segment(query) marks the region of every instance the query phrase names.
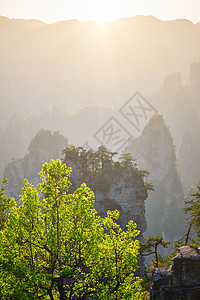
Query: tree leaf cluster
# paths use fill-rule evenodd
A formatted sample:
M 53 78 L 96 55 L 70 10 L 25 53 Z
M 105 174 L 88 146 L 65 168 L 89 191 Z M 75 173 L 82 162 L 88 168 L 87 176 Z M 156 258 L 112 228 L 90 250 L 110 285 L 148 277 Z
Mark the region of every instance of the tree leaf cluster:
M 20 199 L 22 204 L 18 207 L 12 198 L 4 208 L 10 209 L 0 234 L 0 299 L 111 299 L 142 299 L 141 280 L 134 275 L 137 268 L 137 257 L 139 253 L 139 243 L 136 237 L 139 233 L 133 221 L 128 222 L 126 233 L 116 222 L 119 216 L 119 211 L 108 211 L 105 218 L 99 217 L 93 207 L 94 201 L 94 194 L 84 183 L 71 194 L 68 191 L 71 184 L 69 178 L 71 170 L 59 160 L 55 161 L 52 160 L 49 164 L 45 163 L 40 174 L 42 181 L 38 186 L 39 191 L 25 179 L 24 186 Z M 1 201 L 5 195 L 3 188 Z

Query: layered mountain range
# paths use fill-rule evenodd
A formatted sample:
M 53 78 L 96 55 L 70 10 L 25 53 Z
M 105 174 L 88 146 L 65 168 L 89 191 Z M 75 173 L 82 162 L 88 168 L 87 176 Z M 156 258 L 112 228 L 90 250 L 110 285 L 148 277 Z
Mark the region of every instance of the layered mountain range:
M 161 86 L 166 76 L 180 70 L 184 83 L 189 83 L 189 66 L 194 61 L 199 61 L 200 43 L 198 37 L 200 33 L 200 23 L 196 24 L 186 20 L 162 21 L 150 16 L 137 16 L 135 17 L 122 19 L 109 23 L 101 24 L 93 22 L 82 22 L 75 20 L 64 21 L 51 24 L 46 24 L 37 20 L 17 20 L 0 17 L 0 33 L 1 37 L 0 60 L 0 112 L 1 126 L 5 126 L 10 116 L 14 113 L 19 117 L 25 117 L 33 113 L 40 113 L 51 109 L 55 106 L 64 111 L 69 112 L 91 104 L 107 106 L 121 106 L 134 92 L 139 91 L 145 96 Z

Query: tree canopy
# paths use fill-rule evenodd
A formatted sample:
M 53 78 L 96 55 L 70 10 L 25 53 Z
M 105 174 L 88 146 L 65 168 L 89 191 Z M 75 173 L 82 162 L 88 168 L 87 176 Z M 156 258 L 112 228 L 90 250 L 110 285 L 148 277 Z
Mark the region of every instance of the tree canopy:
M 186 207 L 182 210 L 186 213 L 189 213 L 190 215 L 189 220 L 190 228 L 193 228 L 195 231 L 198 244 L 200 241 L 200 186 L 197 186 L 197 188 L 196 192 L 191 195 L 192 197 L 192 199 L 187 201 L 185 201 Z M 194 240 L 193 242 L 195 242 Z
M 8 212 L 8 201 L 6 197 L 5 187 L 5 184 L 9 183 L 8 182 L 8 180 L 4 179 L 2 185 L 0 189 L 0 230 L 2 229 L 7 218 Z
M 119 215 L 118 211 L 108 211 L 106 218 L 100 218 L 93 207 L 94 201 L 94 194 L 84 183 L 71 194 L 67 191 L 71 185 L 69 178 L 71 170 L 59 160 L 55 161 L 52 160 L 49 164 L 45 163 L 40 174 L 42 181 L 38 186 L 39 191 L 25 179 L 21 197 L 21 204 L 18 208 L 14 199 L 8 199 L 9 214 L 4 222 L 4 226 L 0 232 L 0 299 L 80 299 L 118 299 L 142 299 L 140 279 L 135 277 L 134 273 L 137 268 L 137 256 L 139 252 L 139 243 L 135 238 L 139 233 L 132 220 L 128 223 L 126 232 L 115 222 Z
M 164 240 L 163 236 L 149 236 L 146 238 L 144 238 L 144 242 L 140 242 L 140 255 L 143 256 L 147 256 L 153 254 L 155 255 L 155 260 L 154 267 L 156 267 L 156 269 L 159 265 L 159 257 L 161 257 L 162 256 L 158 254 L 158 246 L 161 246 L 165 248 L 168 247 L 168 246 L 170 242 L 168 241 L 164 241 Z

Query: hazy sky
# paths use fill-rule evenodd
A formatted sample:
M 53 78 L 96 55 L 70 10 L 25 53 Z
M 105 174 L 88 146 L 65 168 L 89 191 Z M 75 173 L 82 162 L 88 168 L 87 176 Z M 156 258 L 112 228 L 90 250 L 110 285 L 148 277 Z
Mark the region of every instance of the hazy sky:
M 108 21 L 123 17 L 128 17 L 138 15 L 153 15 L 160 19 L 167 20 L 182 18 L 188 19 L 195 23 L 200 22 L 200 0 L 0 0 L 0 15 L 6 16 L 10 18 L 23 18 L 28 19 L 30 18 L 43 20 L 44 22 L 49 23 L 55 22 L 60 20 L 73 19 L 85 20 Z

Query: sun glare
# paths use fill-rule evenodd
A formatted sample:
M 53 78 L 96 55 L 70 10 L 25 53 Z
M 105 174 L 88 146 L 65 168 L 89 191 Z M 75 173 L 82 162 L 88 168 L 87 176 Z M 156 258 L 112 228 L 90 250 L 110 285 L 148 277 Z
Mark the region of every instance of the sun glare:
M 98 16 L 94 17 L 94 21 L 98 22 L 100 24 L 111 22 L 116 20 L 117 18 L 118 17 L 114 17 L 104 14 L 100 15 L 96 15 Z
M 111 22 L 119 18 L 120 14 L 116 8 L 116 6 L 114 6 L 114 2 L 106 2 L 106 3 L 97 9 L 93 11 L 93 14 L 92 19 L 97 22 L 102 23 Z

